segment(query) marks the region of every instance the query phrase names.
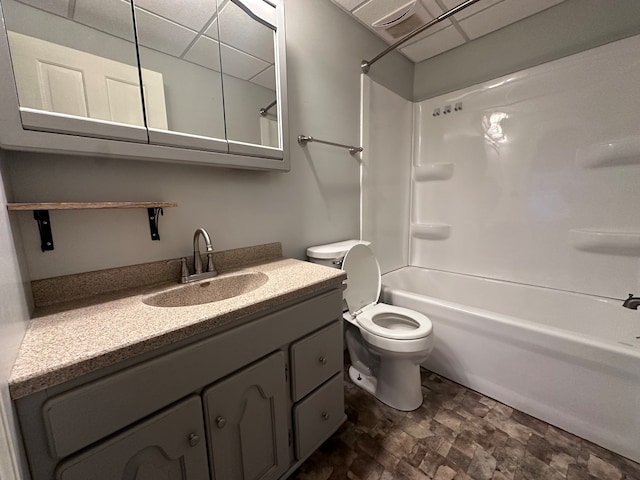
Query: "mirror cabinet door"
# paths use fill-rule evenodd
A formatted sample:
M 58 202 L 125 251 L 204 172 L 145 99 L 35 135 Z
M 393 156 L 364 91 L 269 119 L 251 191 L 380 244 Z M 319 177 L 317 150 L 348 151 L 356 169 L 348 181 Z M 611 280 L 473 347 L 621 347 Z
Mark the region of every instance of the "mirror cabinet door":
M 23 129 L 188 148 L 194 150 L 240 154 L 246 157 L 228 163 L 246 168 L 289 169 L 283 146 L 287 143 L 286 116 L 286 79 L 284 73 L 284 14 L 281 0 L 1 0 Z M 85 142 L 77 151 L 90 152 L 103 147 Z M 147 153 L 136 146 L 124 151 L 146 158 Z M 193 157 L 196 153 L 181 153 L 176 149 L 176 159 Z
M 166 122 L 162 124 L 149 122 L 149 143 L 226 152 L 228 148 L 226 143 L 220 65 L 220 50 L 218 42 L 218 17 L 216 0 L 134 0 L 140 62 L 142 73 L 146 110 L 150 113 L 166 108 Z M 147 91 L 147 85 L 151 83 L 155 73 L 161 74 L 164 85 L 164 98 L 153 98 Z
M 105 2 L 98 0 L 86 0 L 75 2 L 67 0 L 3 0 L 3 8 L 22 121 L 24 128 L 77 134 L 105 138 L 147 142 L 146 125 L 142 103 L 134 30 L 130 3 L 122 0 Z M 154 95 L 161 96 L 163 87 L 161 80 L 148 87 Z
M 277 33 L 277 23 L 276 8 L 271 4 L 262 0 L 218 0 L 220 43 L 227 140 L 229 140 L 231 152 L 252 155 L 262 155 L 282 159 L 282 139 L 278 100 L 277 61 L 276 47 Z

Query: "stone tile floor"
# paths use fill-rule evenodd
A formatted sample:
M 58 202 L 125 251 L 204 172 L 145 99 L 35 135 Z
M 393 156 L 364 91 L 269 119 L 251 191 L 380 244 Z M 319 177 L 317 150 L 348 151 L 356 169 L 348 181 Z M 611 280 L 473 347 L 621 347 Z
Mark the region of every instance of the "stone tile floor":
M 383 404 L 346 379 L 345 386 L 347 420 L 338 431 L 317 450 L 290 478 L 297 480 L 419 480 L 423 479 L 448 480 L 640 480 L 640 465 L 620 456 L 428 371 L 422 371 L 422 381 L 425 400 L 418 410 L 411 412 L 399 412 Z

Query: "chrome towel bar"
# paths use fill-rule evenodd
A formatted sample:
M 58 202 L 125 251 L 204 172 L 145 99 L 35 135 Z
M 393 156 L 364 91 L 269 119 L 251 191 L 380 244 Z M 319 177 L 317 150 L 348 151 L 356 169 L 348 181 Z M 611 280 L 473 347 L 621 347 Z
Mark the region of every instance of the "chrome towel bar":
M 298 135 L 298 143 L 304 147 L 307 143 L 312 142 L 316 142 L 338 147 L 344 148 L 348 149 L 350 154 L 353 155 L 363 151 L 363 147 L 358 147 L 336 143 L 328 141 L 318 139 L 311 136 L 303 135 Z
M 266 116 L 268 112 L 271 108 L 277 104 L 277 100 L 275 100 L 268 105 L 264 107 L 259 110 L 261 116 Z

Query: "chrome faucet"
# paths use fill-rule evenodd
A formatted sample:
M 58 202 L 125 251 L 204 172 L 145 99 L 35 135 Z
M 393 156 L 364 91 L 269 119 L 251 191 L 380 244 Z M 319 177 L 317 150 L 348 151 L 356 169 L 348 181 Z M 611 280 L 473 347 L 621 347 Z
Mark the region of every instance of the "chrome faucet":
M 622 306 L 631 309 L 637 310 L 640 305 L 640 297 L 635 297 L 630 293 L 627 299 L 624 301 Z

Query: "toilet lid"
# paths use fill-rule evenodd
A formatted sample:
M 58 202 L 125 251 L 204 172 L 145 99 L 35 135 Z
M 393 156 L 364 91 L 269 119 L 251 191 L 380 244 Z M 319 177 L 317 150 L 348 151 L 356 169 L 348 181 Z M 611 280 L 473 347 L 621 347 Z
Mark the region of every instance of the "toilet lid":
M 374 304 L 379 298 L 381 287 L 381 278 L 379 265 L 371 249 L 365 245 L 359 244 L 352 247 L 345 256 L 343 261 L 342 268 L 347 274 L 347 287 L 344 293 L 344 298 L 351 314 L 363 309 L 367 305 Z

